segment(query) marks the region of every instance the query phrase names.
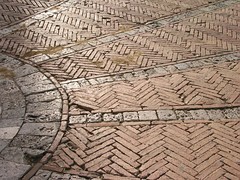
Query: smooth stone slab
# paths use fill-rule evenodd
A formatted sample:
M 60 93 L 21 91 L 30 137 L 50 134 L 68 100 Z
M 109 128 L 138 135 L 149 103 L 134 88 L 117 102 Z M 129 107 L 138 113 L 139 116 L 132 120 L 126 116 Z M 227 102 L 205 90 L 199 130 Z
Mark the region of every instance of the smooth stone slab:
M 9 144 L 11 140 L 9 139 L 0 139 L 0 152 Z
M 2 118 L 7 119 L 11 119 L 20 118 L 24 117 L 25 113 L 25 107 L 18 107 L 20 108 L 10 109 L 4 110 L 2 114 Z
M 3 180 L 18 180 L 30 167 L 29 165 L 19 164 L 16 163 L 3 160 L 0 160 L 0 179 Z
M 173 110 L 159 110 L 157 111 L 158 117 L 160 120 L 166 120 L 164 121 L 171 120 L 176 120 L 177 119 L 176 115 Z
M 38 72 L 38 69 L 28 64 L 23 64 L 25 65 L 18 67 L 20 68 L 15 69 L 14 72 L 15 73 L 17 77 L 21 77 L 24 76 Z
M 45 152 L 44 150 L 36 149 L 25 148 L 15 147 L 7 147 L 1 152 L 0 156 L 5 160 L 21 164 L 27 164 L 25 165 L 32 164 L 35 158 L 36 159 L 38 158 L 36 157 L 41 157 L 41 155 Z
M 53 122 L 55 123 L 25 123 L 22 127 L 19 132 L 19 134 L 38 135 L 55 136 L 59 127 L 59 123 L 57 122 Z
M 17 133 L 19 129 L 19 127 L 7 127 L 5 128 L 0 128 L 0 139 L 12 139 Z
M 55 137 L 49 136 L 45 136 L 27 135 L 20 135 L 18 134 L 12 141 L 10 145 L 10 146 L 26 148 L 39 149 L 43 150 L 47 150 L 51 144 L 54 138 Z
M 56 110 L 56 111 L 61 109 L 62 107 L 62 103 L 61 99 L 56 99 L 54 100 L 53 100 L 49 102 L 41 102 L 31 103 L 27 104 L 27 112 L 35 112 L 47 110 Z
M 39 111 L 30 113 L 26 113 L 24 121 L 25 122 L 54 122 L 60 121 L 61 116 L 61 112 L 56 110 L 46 110 L 44 111 Z
M 0 120 L 0 128 L 13 127 L 20 127 L 22 125 L 23 121 L 23 119 L 21 118 L 13 118 L 7 119 L 3 118 L 1 119 Z
M 26 101 L 31 103 L 38 102 L 47 102 L 52 101 L 61 97 L 59 92 L 56 90 L 52 91 L 49 91 L 41 93 L 35 94 L 30 95 L 26 97 Z

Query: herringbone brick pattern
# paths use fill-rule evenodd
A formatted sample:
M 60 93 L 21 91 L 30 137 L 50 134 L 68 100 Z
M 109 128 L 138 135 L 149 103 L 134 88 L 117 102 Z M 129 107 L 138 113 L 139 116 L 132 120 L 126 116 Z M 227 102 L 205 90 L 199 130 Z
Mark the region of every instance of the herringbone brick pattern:
M 193 2 L 187 1 L 173 1 L 167 0 L 159 2 L 150 1 L 143 1 L 137 0 L 125 2 L 121 2 L 113 0 L 109 1 L 105 0 L 97 1 L 82 1 L 76 2 L 67 8 L 46 19 L 38 21 L 38 22 L 13 33 L 1 39 L 0 46 L 3 50 L 15 55 L 25 57 L 31 56 L 37 53 L 42 53 L 43 50 L 47 51 L 49 47 L 55 47 L 72 44 L 73 43 L 81 43 L 92 38 L 121 31 L 126 31 L 130 28 L 141 23 L 178 12 L 208 3 L 210 1 L 204 0 Z M 132 42 L 135 38 L 130 38 L 130 42 L 127 43 L 125 49 L 129 44 L 131 50 L 131 42 L 133 43 L 134 48 L 146 48 L 145 53 L 143 56 L 138 57 L 138 62 L 133 62 L 139 66 L 144 66 L 152 64 L 151 62 L 157 59 L 161 60 L 166 58 L 166 54 L 169 50 L 173 53 L 172 51 L 179 51 L 185 48 L 179 48 L 175 41 L 167 50 L 165 46 L 169 46 L 167 40 L 168 39 L 165 35 L 161 43 L 165 48 L 164 54 L 160 54 L 154 55 L 156 52 L 151 53 L 152 55 L 149 60 L 146 56 L 153 51 L 148 42 L 144 43 Z M 109 60 L 108 64 L 116 62 Z M 172 46 L 174 50 L 170 50 Z M 127 57 L 130 53 L 126 53 Z M 96 61 L 102 62 L 100 59 Z M 187 49 L 182 52 L 188 51 Z M 160 55 L 162 58 L 158 58 Z M 147 63 L 146 61 L 151 61 Z
M 122 71 L 168 63 L 181 61 L 186 59 L 218 54 L 224 52 L 240 50 L 240 45 L 239 10 L 240 4 L 219 10 L 212 13 L 205 14 L 177 23 L 171 24 L 165 27 L 152 30 L 151 32 L 142 33 L 119 40 L 99 47 L 95 47 L 89 50 L 83 51 L 75 54 L 63 59 L 59 59 L 42 65 L 43 68 L 55 75 L 56 78 L 61 81 L 89 76 Z
M 146 108 L 157 109 L 164 106 L 208 105 L 231 104 L 240 104 L 240 87 L 239 89 L 240 62 L 235 62 L 233 63 L 226 63 L 220 64 L 215 67 L 210 67 L 169 75 L 162 77 L 158 77 L 140 80 L 135 80 L 128 82 L 123 82 L 107 83 L 98 85 L 83 87 L 79 89 L 74 89 L 69 92 L 70 98 L 70 104 L 74 107 L 78 109 L 92 110 L 132 108 Z
M 66 170 L 73 169 L 79 171 L 83 170 L 91 172 L 97 172 L 106 176 L 106 174 L 130 178 L 157 179 L 214 179 L 238 179 L 240 175 L 240 121 L 232 122 L 187 123 L 151 125 L 118 126 L 114 127 L 91 127 L 71 126 L 65 135 L 63 142 L 55 153 L 48 166 L 61 167 Z
M 37 81 L 39 74 L 34 72 L 39 68 L 52 82 L 62 96 L 63 104 L 55 107 L 62 110 L 60 126 L 53 142 L 47 151 L 43 151 L 39 146 L 41 154 L 28 153 L 29 148 L 17 148 L 18 155 L 14 158 L 10 157 L 15 147 L 10 146 L 6 155 L 16 163 L 31 158 L 31 162 L 40 159 L 22 178 L 31 179 L 36 174 L 36 179 L 74 179 L 73 174 L 86 177 L 105 179 L 142 179 L 240 179 L 240 123 L 239 119 L 240 95 L 240 57 L 240 0 L 127 0 L 123 1 L 115 0 L 0 0 L 0 51 L 18 57 L 22 60 L 34 64 L 36 69 L 27 65 L 20 69 L 16 69 L 16 79 L 19 80 L 18 75 L 23 74 L 22 82 L 29 81 L 29 75 Z M 39 86 L 38 93 L 27 94 L 26 98 L 39 99 L 27 105 L 33 110 L 27 119 L 28 123 L 37 120 L 40 127 L 43 121 L 55 121 L 56 117 L 44 117 L 36 111 L 56 93 Z M 33 128 L 34 134 L 45 133 L 44 127 Z M 1 60 L 8 62 L 10 66 L 15 63 L 9 58 L 4 56 Z M 30 134 L 21 128 L 20 134 L 23 139 Z M 58 176 L 55 172 L 67 174 Z
M 10 25 L 27 17 L 45 9 L 46 8 L 51 6 L 57 3 L 63 1 L 61 0 L 16 0 L 0 0 L 0 28 L 1 28 L 5 26 Z

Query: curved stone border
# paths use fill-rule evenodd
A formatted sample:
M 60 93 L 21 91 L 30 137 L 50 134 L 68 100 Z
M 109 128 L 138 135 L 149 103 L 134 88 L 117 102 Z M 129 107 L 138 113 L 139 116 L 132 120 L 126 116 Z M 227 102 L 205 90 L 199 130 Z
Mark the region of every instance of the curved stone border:
M 13 79 L 25 97 L 25 110 L 22 115 L 23 119 L 22 118 L 23 123 L 19 130 L 8 145 L 0 152 L 0 160 L 2 161 L 1 169 L 4 174 L 0 176 L 6 176 L 14 178 L 18 178 L 24 174 L 29 169 L 30 165 L 34 164 L 39 161 L 42 157 L 50 152 L 54 151 L 60 140 L 66 127 L 68 115 L 67 114 L 68 110 L 67 109 L 68 106 L 67 97 L 64 91 L 49 74 L 45 75 L 36 68 L 26 62 L 22 62 L 6 55 L 0 54 L 0 63 L 10 70 L 14 73 Z M 13 114 L 10 110 L 8 114 Z M 37 164 L 32 167 L 34 167 L 39 164 Z
M 42 158 L 28 170 L 22 178 L 24 180 L 26 179 L 27 180 L 34 176 L 36 173 L 42 166 L 44 164 L 52 157 L 53 153 L 57 148 L 67 128 L 68 122 L 68 114 L 69 112 L 68 107 L 69 102 L 68 101 L 68 96 L 66 92 L 61 86 L 55 79 L 51 74 L 39 68 L 38 68 L 54 85 L 56 88 L 56 89 L 60 94 L 62 103 L 61 106 L 61 118 L 59 119 L 60 123 L 60 125 L 58 131 L 55 136 L 53 141 L 52 141 L 51 145 Z M 27 62 L 33 64 L 31 65 L 35 65 L 31 62 L 28 62 L 27 60 Z
M 5 160 L 4 153 L 11 143 L 21 127 L 24 119 L 26 108 L 25 98 L 22 92 L 15 81 L 16 74 L 13 72 L 23 65 L 19 61 L 9 60 L 2 60 L 6 59 L 0 55 L 0 171 L 0 179 L 5 179 L 7 175 L 10 179 L 16 179 L 24 173 L 30 166 L 26 164 L 17 163 Z M 14 169 L 14 174 L 13 172 Z

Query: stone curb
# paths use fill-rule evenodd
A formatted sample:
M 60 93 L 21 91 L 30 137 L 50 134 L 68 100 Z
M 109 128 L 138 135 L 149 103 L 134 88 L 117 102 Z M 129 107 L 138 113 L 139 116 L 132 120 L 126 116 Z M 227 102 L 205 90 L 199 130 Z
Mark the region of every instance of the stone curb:
M 62 105 L 61 110 L 62 108 L 60 124 L 58 132 L 57 132 L 55 137 L 51 144 L 51 145 L 48 149 L 46 154 L 42 157 L 40 161 L 30 168 L 22 177 L 22 179 L 30 179 L 42 166 L 45 163 L 51 158 L 53 152 L 55 151 L 63 136 L 65 131 L 66 131 L 68 118 L 68 110 L 66 110 L 66 107 L 68 107 L 68 97 L 65 91 L 61 86 L 55 79 L 52 75 L 39 68 L 37 69 L 46 76 L 54 85 L 60 94 L 62 101 Z M 21 59 L 22 62 L 29 64 L 35 67 L 38 67 L 34 63 Z
M 146 120 L 142 121 L 138 121 L 120 122 L 98 122 L 94 123 L 80 124 L 73 124 L 69 126 L 72 128 L 89 127 L 109 127 L 122 126 L 126 126 L 143 125 L 151 125 L 168 124 L 173 124 L 188 123 L 192 123 L 196 124 L 201 123 L 205 123 L 222 122 L 231 122 L 240 121 L 240 119 L 222 119 L 218 121 L 200 119 L 198 120 L 179 120 L 163 121 L 165 120 L 157 121 L 150 120 L 148 121 Z
M 26 109 L 23 118 L 24 118 L 23 123 L 17 133 L 13 138 L 10 144 L 1 151 L 1 155 L 8 155 L 3 159 L 24 165 L 26 164 L 25 159 L 25 155 L 30 156 L 27 158 L 33 158 L 39 154 L 39 153 L 44 154 L 49 151 L 47 151 L 49 143 L 53 143 L 49 150 L 54 150 L 57 146 L 59 142 L 61 137 L 61 133 L 57 132 L 60 125 L 58 117 L 62 115 L 54 114 L 52 110 L 56 113 L 62 109 L 62 103 L 68 106 L 67 96 L 64 90 L 62 89 L 58 91 L 60 85 L 55 81 L 53 81 L 53 77 L 49 78 L 36 68 L 33 63 L 30 63 L 26 61 L 13 58 L 4 54 L 1 54 L 2 62 L 7 64 L 5 65 L 10 68 L 14 66 L 14 70 L 15 75 L 14 80 L 21 90 L 25 98 Z M 36 164 L 26 172 L 30 172 L 27 175 L 31 174 L 36 171 L 41 167 L 41 162 Z M 38 145 L 37 138 L 43 137 L 48 140 L 42 144 Z M 19 157 L 14 159 L 14 157 L 9 156 L 9 151 L 14 154 L 19 153 Z M 26 146 L 27 137 L 33 142 L 27 142 L 31 145 Z M 42 158 L 46 161 L 48 154 L 47 154 Z M 60 93 L 63 94 L 63 102 L 60 98 L 61 98 Z M 65 114 L 64 119 L 66 122 L 66 115 L 69 114 Z M 26 139 L 22 142 L 21 138 Z M 54 140 L 54 138 L 57 133 L 57 135 Z M 62 129 L 64 129 L 62 125 Z M 40 152 L 39 147 L 41 150 Z
M 203 57 L 195 59 L 190 59 L 177 63 L 172 63 L 151 67 L 143 68 L 145 69 L 140 68 L 133 71 L 127 71 L 116 73 L 101 75 L 92 77 L 82 78 L 71 80 L 60 82 L 61 85 L 66 89 L 78 88 L 88 86 L 120 81 L 130 81 L 137 78 L 138 79 L 150 78 L 157 77 L 174 74 L 174 73 L 183 72 L 196 69 L 197 68 L 209 66 L 211 67 L 214 66 L 214 63 L 219 62 L 217 63 L 231 62 L 240 60 L 240 55 L 239 51 L 234 53 L 229 53 L 216 56 Z
M 229 107 L 225 106 L 213 108 L 203 109 L 204 108 L 197 109 L 193 109 L 189 107 L 189 109 L 163 109 L 153 110 L 127 111 L 115 113 L 104 112 L 98 113 L 85 113 L 77 115 L 70 115 L 69 120 L 69 125 L 79 124 L 80 123 L 85 125 L 88 123 L 109 123 L 111 121 L 113 125 L 125 122 L 135 121 L 133 122 L 144 121 L 163 121 L 167 122 L 174 121 L 181 121 L 190 120 L 194 122 L 200 120 L 205 120 L 216 121 L 222 119 L 240 119 L 240 104 L 235 106 L 231 106 Z M 90 124 L 86 126 L 91 126 Z

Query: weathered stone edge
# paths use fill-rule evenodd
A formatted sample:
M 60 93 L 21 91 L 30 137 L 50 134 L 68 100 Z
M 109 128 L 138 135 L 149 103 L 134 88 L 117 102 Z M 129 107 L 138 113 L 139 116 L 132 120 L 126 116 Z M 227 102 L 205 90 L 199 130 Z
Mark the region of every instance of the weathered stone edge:
M 66 92 L 61 86 L 58 82 L 51 74 L 40 68 L 34 63 L 33 62 L 22 59 L 19 59 L 23 62 L 27 64 L 31 65 L 35 67 L 49 79 L 54 85 L 60 94 L 62 101 L 62 115 L 60 121 L 60 126 L 52 143 L 46 154 L 42 157 L 40 161 L 33 165 L 21 178 L 21 179 L 26 180 L 31 179 L 40 168 L 52 157 L 53 153 L 57 148 L 67 128 L 68 120 L 68 96 Z

